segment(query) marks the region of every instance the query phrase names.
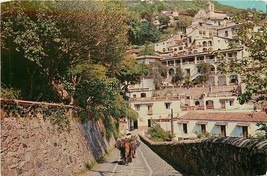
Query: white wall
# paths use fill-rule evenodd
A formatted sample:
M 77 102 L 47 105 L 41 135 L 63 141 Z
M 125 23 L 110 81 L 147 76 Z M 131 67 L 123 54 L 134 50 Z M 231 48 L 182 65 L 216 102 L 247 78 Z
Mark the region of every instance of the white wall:
M 183 131 L 183 124 L 180 124 L 176 122 L 174 124 L 174 130 L 176 134 L 176 137 L 188 138 L 192 138 L 197 137 L 196 132 L 199 133 L 201 133 L 201 126 L 195 123 L 199 122 L 196 120 L 189 120 L 189 121 L 187 124 L 188 133 L 186 135 Z M 226 132 L 226 136 L 237 137 L 243 137 L 242 131 L 242 127 L 236 125 L 239 123 L 243 123 L 241 122 L 228 121 L 227 125 L 225 126 Z M 217 134 L 217 135 L 221 133 L 221 127 L 217 125 L 215 125 L 217 121 L 206 121 L 208 122 L 206 125 L 206 131 L 211 134 Z M 257 131 L 258 127 L 256 126 L 256 122 L 247 122 L 251 125 L 248 126 L 248 135 L 253 135 L 253 136 L 257 133 L 259 133 L 259 131 Z M 164 124 L 162 125 L 161 123 L 161 127 L 164 129 Z
M 177 117 L 177 115 L 180 111 L 181 113 L 180 106 L 180 100 L 169 100 L 165 99 L 167 100 L 149 101 L 135 101 L 130 103 L 130 106 L 138 113 L 139 117 L 138 122 L 138 126 L 143 126 L 147 127 L 148 125 L 148 119 L 157 119 L 170 117 L 171 111 L 172 108 L 173 110 L 173 117 Z M 152 105 L 152 114 L 150 115 L 148 115 L 148 105 Z M 166 109 L 165 103 L 171 103 L 170 108 L 168 109 Z M 139 111 L 137 110 L 135 105 L 140 105 L 140 109 Z

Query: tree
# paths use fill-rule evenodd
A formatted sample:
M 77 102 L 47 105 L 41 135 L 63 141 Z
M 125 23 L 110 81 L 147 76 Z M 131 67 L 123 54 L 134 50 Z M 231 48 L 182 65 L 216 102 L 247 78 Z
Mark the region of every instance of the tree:
M 140 21 L 137 19 L 130 19 L 132 20 L 128 20 L 129 29 L 128 33 L 129 37 L 129 41 L 131 44 L 138 45 L 144 45 L 145 43 L 154 42 L 158 40 L 160 35 L 160 33 L 159 31 L 152 22 L 146 21 Z
M 210 74 L 211 70 L 211 64 L 202 62 L 203 63 L 201 63 L 197 65 L 197 70 L 198 68 L 200 75 L 201 73 L 200 78 L 202 81 L 203 85 L 206 84 L 209 79 Z
M 166 15 L 162 15 L 158 17 L 158 19 L 161 25 L 168 25 L 169 21 L 170 21 L 170 17 Z
M 245 57 L 240 60 L 222 60 L 219 64 L 219 71 L 225 74 L 236 73 L 242 77 L 242 81 L 246 86 L 245 92 L 239 93 L 238 98 L 239 102 L 242 104 L 246 102 L 251 101 L 255 103 L 261 101 L 266 101 L 267 83 L 267 47 L 267 24 L 259 25 L 258 22 L 262 19 L 266 17 L 266 14 L 260 12 L 244 11 L 232 19 L 236 22 L 241 24 L 235 31 L 237 35 L 239 40 L 247 51 L 249 52 L 249 56 Z
M 260 128 L 256 130 L 262 131 L 266 134 L 264 134 L 266 140 L 267 138 L 267 127 L 266 123 L 258 122 L 260 123 L 255 124 Z
M 149 72 L 148 76 L 152 77 L 154 81 L 155 86 L 158 88 L 162 82 L 163 80 L 167 75 L 167 70 L 166 66 L 164 66 L 161 62 L 157 61 L 157 62 L 150 63 L 149 66 Z
M 172 83 L 179 84 L 181 84 L 184 78 L 184 74 L 181 67 L 177 67 L 176 72 L 176 73 L 172 79 Z
M 188 89 L 191 85 L 192 86 L 193 83 L 192 82 L 189 76 L 185 76 L 184 81 L 184 87 L 185 85 Z
M 62 44 L 58 37 L 62 34 L 56 25 L 56 21 L 53 17 L 54 8 L 52 8 L 53 3 L 49 4 L 45 2 L 21 2 L 15 1 L 13 2 L 9 2 L 3 3 L 1 13 L 2 18 L 1 21 L 1 39 L 2 45 L 1 50 L 2 64 L 1 62 L 2 83 L 9 87 L 22 90 L 22 98 L 26 98 L 32 100 L 44 99 L 49 100 L 58 101 L 59 99 L 53 85 L 55 77 L 61 72 L 65 70 L 63 66 L 68 62 L 68 59 L 64 59 L 60 54 L 62 51 Z
M 180 16 L 178 21 L 176 22 L 176 26 L 175 28 L 180 30 L 181 31 L 186 32 L 186 28 L 190 25 L 192 24 L 192 17 L 186 16 Z
M 142 77 L 144 77 L 148 75 L 148 66 L 144 64 L 143 63 L 139 64 L 136 63 L 136 59 L 134 56 L 130 55 L 126 56 L 120 67 L 120 68 L 117 73 L 116 76 L 120 82 L 121 85 L 123 85 L 122 89 L 125 100 L 126 98 L 127 100 L 126 93 L 128 93 L 128 86 L 131 85 L 139 83 Z
M 70 89 L 72 84 L 75 88 L 80 79 L 76 79 L 81 75 L 70 75 L 73 69 L 80 65 L 92 64 L 96 66 L 102 66 L 106 68 L 106 76 L 113 77 L 123 58 L 127 42 L 127 26 L 125 23 L 125 14 L 120 5 L 112 2 L 105 3 L 97 2 L 92 4 L 87 2 L 25 2 L 16 1 L 3 3 L 2 13 L 1 28 L 2 56 L 3 60 L 2 64 L 3 68 L 1 71 L 3 76 L 2 83 L 10 87 L 21 89 L 23 98 L 34 100 L 60 101 L 60 95 L 58 91 L 62 87 L 62 83 L 70 82 L 68 83 Z

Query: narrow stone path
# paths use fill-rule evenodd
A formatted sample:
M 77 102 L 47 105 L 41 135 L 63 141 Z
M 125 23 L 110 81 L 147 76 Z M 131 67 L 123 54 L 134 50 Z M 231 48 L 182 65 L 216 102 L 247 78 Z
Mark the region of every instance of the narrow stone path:
M 142 141 L 140 146 L 137 150 L 136 158 L 134 158 L 132 163 L 131 163 L 127 166 L 121 164 L 120 155 L 118 150 L 116 149 L 109 155 L 104 163 L 99 164 L 93 168 L 88 172 L 83 174 L 83 176 L 185 176 L 185 175 L 176 170 L 170 165 L 156 154 L 147 146 L 146 146 Z

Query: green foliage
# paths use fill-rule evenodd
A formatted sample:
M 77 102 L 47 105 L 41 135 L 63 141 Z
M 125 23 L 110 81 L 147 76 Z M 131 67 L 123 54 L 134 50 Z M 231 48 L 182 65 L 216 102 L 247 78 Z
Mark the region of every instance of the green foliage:
M 262 101 L 266 101 L 267 73 L 267 65 L 266 67 L 267 59 L 267 24 L 259 25 L 257 22 L 265 17 L 266 15 L 260 12 L 244 11 L 234 18 L 235 21 L 242 24 L 235 31 L 238 37 L 241 42 L 246 48 L 246 50 L 250 53 L 248 57 L 245 57 L 240 60 L 222 60 L 219 64 L 219 71 L 224 74 L 237 73 L 242 77 L 242 81 L 246 86 L 246 90 L 241 94 L 238 97 L 239 102 L 242 104 L 249 101 L 257 102 Z M 259 30 L 254 30 L 257 25 Z
M 132 120 L 137 120 L 138 116 L 138 113 L 133 110 L 132 108 L 128 108 L 127 111 L 127 117 Z
M 113 76 L 118 66 L 122 61 L 127 42 L 127 26 L 124 22 L 126 17 L 124 10 L 122 10 L 120 3 L 113 2 L 105 3 L 73 2 L 35 2 L 18 1 L 14 2 L 7 2 L 3 4 L 1 13 L 2 17 L 1 26 L 2 52 L 3 68 L 1 72 L 3 76 L 2 82 L 8 86 L 22 90 L 22 98 L 36 100 L 60 101 L 63 97 L 61 84 L 68 82 L 72 84 L 67 84 L 70 96 L 74 92 L 78 82 L 72 83 L 73 74 L 77 77 L 77 71 L 88 69 L 87 74 L 95 68 L 105 67 L 109 72 L 102 72 L 108 76 Z M 94 77 L 102 74 L 88 75 Z M 94 67 L 87 66 L 88 63 Z M 104 69 L 100 69 L 99 73 Z
M 184 79 L 184 84 L 183 82 L 184 86 L 189 87 L 193 85 L 193 83 L 190 78 L 189 76 L 185 76 Z
M 177 67 L 176 72 L 176 73 L 172 79 L 172 83 L 178 84 L 182 84 L 180 83 L 182 82 L 184 78 L 184 74 L 181 67 Z
M 112 134 L 116 140 L 117 139 L 119 135 L 118 130 L 118 124 L 115 124 L 119 122 L 117 121 L 115 121 L 113 117 L 109 116 L 110 117 L 105 117 L 103 123 L 104 121 L 105 131 L 105 135 L 108 140 L 112 137 Z
M 158 17 L 158 19 L 161 25 L 168 25 L 168 24 L 170 20 L 169 16 L 163 15 L 162 15 Z
M 149 66 L 149 76 L 153 78 L 155 86 L 156 85 L 160 85 L 162 82 L 167 73 L 167 69 L 166 66 L 161 63 L 162 62 L 157 61 L 157 62 L 150 63 Z
M 153 45 L 147 46 L 149 45 L 145 45 L 144 49 L 140 50 L 139 55 L 155 55 L 154 46 Z
M 85 167 L 87 170 L 91 170 L 96 164 L 96 162 L 87 162 L 86 164 L 85 162 Z
M 152 22 L 146 21 L 142 21 L 142 22 L 136 19 L 131 19 L 133 20 L 129 20 L 128 25 L 129 23 L 129 33 L 128 31 L 129 37 L 129 41 L 131 44 L 138 45 L 143 45 L 148 42 L 154 42 L 158 41 L 160 34 L 159 30 L 158 30 Z
M 159 124 L 154 124 L 153 127 L 148 130 L 147 135 L 149 135 L 151 140 L 155 141 L 156 142 L 168 141 L 172 140 L 173 137 L 170 132 L 167 132 L 162 129 Z
M 198 69 L 200 74 L 201 74 L 200 78 L 203 84 L 206 84 L 209 79 L 210 74 L 211 70 L 211 66 L 212 68 L 211 64 L 202 62 L 203 63 L 201 63 L 197 65 L 197 69 Z
M 51 124 L 55 126 L 57 130 L 62 131 L 70 131 L 70 120 L 69 111 L 66 107 L 62 106 L 56 106 L 50 107 L 45 105 L 39 104 L 35 104 L 24 106 L 26 105 L 21 105 L 15 102 L 3 102 L 1 106 L 1 107 L 5 113 L 9 116 L 25 118 L 38 118 L 42 117 L 44 120 L 48 120 L 52 123 Z
M 186 16 L 180 16 L 177 22 L 176 23 L 176 29 L 180 29 L 178 30 L 185 32 L 186 28 L 187 27 L 192 24 L 192 17 Z
M 20 99 L 21 95 L 21 91 L 19 90 L 18 90 L 11 88 L 5 88 L 1 87 L 1 98 L 16 99 Z
M 260 122 L 256 124 L 259 128 L 260 129 L 256 129 L 263 132 L 264 134 L 264 138 L 267 139 L 267 124 L 265 123 Z

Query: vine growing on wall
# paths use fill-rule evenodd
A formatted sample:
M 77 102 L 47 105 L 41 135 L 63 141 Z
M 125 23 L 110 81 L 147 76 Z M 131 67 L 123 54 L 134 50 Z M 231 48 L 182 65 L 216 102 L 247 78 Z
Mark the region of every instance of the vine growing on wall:
M 57 130 L 62 131 L 70 131 L 70 123 L 69 116 L 70 118 L 69 109 L 63 106 L 54 106 L 52 107 L 48 105 L 40 104 L 30 104 L 32 105 L 21 104 L 14 102 L 2 102 L 1 104 L 1 108 L 3 111 L 8 117 L 29 118 L 42 118 L 45 120 L 49 120 L 51 124 L 55 126 Z

